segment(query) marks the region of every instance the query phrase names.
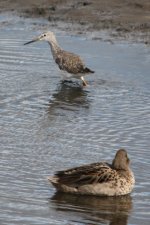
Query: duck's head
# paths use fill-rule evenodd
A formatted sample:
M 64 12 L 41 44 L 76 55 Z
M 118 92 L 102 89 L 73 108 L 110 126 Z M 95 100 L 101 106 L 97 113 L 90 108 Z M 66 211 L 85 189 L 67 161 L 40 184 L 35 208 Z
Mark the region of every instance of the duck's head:
M 127 151 L 123 149 L 119 149 L 121 150 L 118 150 L 112 163 L 113 168 L 117 170 L 127 170 L 129 166 L 130 161 L 127 154 Z
M 37 37 L 36 37 L 30 41 L 25 43 L 24 45 L 30 44 L 31 43 L 39 41 L 47 41 L 51 43 L 52 42 L 56 43 L 56 39 L 54 33 L 50 31 L 46 32 L 42 34 Z

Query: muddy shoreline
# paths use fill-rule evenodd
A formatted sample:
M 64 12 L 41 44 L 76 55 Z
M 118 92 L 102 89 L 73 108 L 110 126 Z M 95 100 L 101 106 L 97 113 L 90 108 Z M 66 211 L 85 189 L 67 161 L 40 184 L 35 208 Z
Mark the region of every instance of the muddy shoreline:
M 113 39 L 131 40 L 135 42 L 141 42 L 146 44 L 150 44 L 150 4 L 149 0 L 143 0 L 142 2 L 139 0 L 128 1 L 118 0 L 107 1 L 97 0 L 43 0 L 45 1 L 39 0 L 25 0 L 27 1 L 19 0 L 12 1 L 10 0 L 0 1 L 0 12 L 7 12 L 16 13 L 20 16 L 35 18 L 44 18 L 48 20 L 52 26 L 58 26 L 62 29 L 70 32 L 76 34 L 92 34 L 93 39 L 105 39 L 115 40 Z M 67 24 L 61 28 L 61 23 Z M 102 33 L 106 33 L 107 35 L 102 35 Z

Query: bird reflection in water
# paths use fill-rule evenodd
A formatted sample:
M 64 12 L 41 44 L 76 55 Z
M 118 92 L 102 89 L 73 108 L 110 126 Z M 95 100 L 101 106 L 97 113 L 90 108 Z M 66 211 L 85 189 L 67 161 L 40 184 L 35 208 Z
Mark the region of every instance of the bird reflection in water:
M 79 106 L 83 107 L 84 108 L 89 108 L 89 101 L 87 97 L 88 93 L 88 91 L 83 89 L 80 85 L 71 81 L 66 81 L 68 82 L 63 82 L 59 84 L 57 89 L 50 99 L 49 104 L 48 112 L 49 114 L 53 114 L 54 112 L 57 113 L 57 109 L 59 109 L 59 115 L 63 110 L 72 111 L 77 111 L 81 108 Z
M 68 194 L 64 193 L 56 192 L 54 196 L 50 199 L 50 204 L 53 204 L 53 207 L 58 211 L 62 211 L 66 213 L 72 212 L 77 217 L 77 221 L 76 222 L 84 224 L 93 225 L 103 224 L 116 225 L 127 225 L 128 223 L 128 217 L 129 217 L 132 210 L 132 199 L 130 195 L 121 196 L 115 197 L 106 197 L 86 196 Z

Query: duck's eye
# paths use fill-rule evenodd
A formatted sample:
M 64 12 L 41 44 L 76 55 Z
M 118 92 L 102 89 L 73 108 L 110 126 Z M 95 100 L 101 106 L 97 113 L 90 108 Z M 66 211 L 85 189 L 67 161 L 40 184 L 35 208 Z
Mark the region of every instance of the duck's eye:
M 42 35 L 45 37 L 46 37 L 46 34 Z

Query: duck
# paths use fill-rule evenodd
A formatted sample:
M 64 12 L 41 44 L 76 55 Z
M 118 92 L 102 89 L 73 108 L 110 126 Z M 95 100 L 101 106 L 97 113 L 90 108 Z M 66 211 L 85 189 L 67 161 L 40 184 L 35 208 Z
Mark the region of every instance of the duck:
M 74 194 L 86 195 L 107 196 L 118 196 L 125 195 L 129 194 L 133 190 L 135 182 L 134 174 L 130 167 L 130 160 L 128 157 L 127 151 L 124 149 L 119 149 L 116 153 L 114 158 L 111 164 L 106 162 L 102 162 L 87 164 L 69 169 L 55 172 L 54 176 L 48 176 L 48 180 L 56 189 L 56 191 Z

